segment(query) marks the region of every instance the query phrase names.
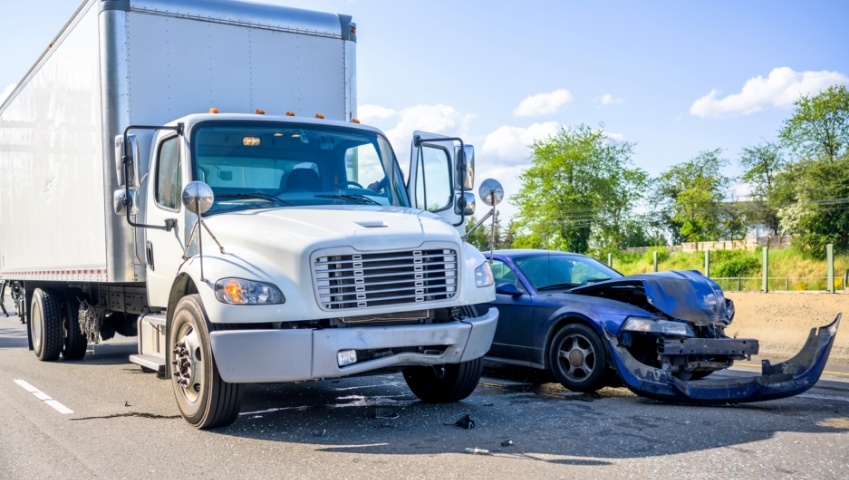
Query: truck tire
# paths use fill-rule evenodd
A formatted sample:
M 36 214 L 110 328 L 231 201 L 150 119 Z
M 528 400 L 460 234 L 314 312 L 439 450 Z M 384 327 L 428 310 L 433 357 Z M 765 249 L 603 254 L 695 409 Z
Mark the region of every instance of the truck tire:
M 206 429 L 227 426 L 237 418 L 241 405 L 243 385 L 224 382 L 221 378 L 211 350 L 209 332 L 228 328 L 207 321 L 199 295 L 195 294 L 183 297 L 177 304 L 169 331 L 168 359 L 171 363 L 172 376 L 171 381 L 178 406 L 183 417 L 189 424 L 200 429 Z
M 30 314 L 30 326 L 34 352 L 40 361 L 53 361 L 57 360 L 62 349 L 62 339 L 63 331 L 59 303 L 56 295 L 52 291 L 36 288 L 33 293 Z
M 85 357 L 87 346 L 87 337 L 82 333 L 79 321 L 79 302 L 72 295 L 68 295 L 64 303 L 66 311 L 64 329 L 65 334 L 63 343 L 62 356 L 65 360 L 79 360 Z
M 605 386 L 605 375 L 607 368 L 606 353 L 599 337 L 591 328 L 581 324 L 573 323 L 563 327 L 554 336 L 549 351 L 549 363 L 551 371 L 560 383 L 569 390 L 581 392 L 593 392 Z
M 405 380 L 410 389 L 418 398 L 427 403 L 449 403 L 465 399 L 474 391 L 481 377 L 483 368 L 483 357 L 477 359 L 456 364 L 447 364 L 439 367 L 423 366 L 415 366 L 404 368 L 403 375 Z

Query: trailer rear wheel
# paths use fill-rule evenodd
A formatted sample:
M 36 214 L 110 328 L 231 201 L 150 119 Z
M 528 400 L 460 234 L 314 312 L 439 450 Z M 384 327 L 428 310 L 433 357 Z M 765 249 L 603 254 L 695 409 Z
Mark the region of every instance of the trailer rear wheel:
M 444 403 L 455 402 L 467 398 L 475 389 L 482 375 L 483 359 L 479 358 L 474 360 L 453 364 L 447 364 L 439 367 L 423 366 L 414 366 L 404 369 L 403 374 L 407 384 L 413 393 L 421 400 L 428 403 Z
M 241 404 L 243 385 L 224 382 L 221 378 L 211 351 L 209 332 L 226 328 L 207 321 L 199 295 L 184 296 L 177 304 L 169 333 L 168 357 L 171 362 L 172 384 L 178 406 L 184 419 L 192 425 L 200 429 L 214 428 L 229 425 L 237 418 Z
M 66 310 L 66 314 L 64 322 L 64 329 L 65 333 L 62 352 L 63 358 L 67 360 L 77 360 L 81 359 L 85 356 L 87 348 L 87 337 L 82 333 L 79 321 L 79 303 L 74 297 L 69 295 L 64 303 Z
M 30 314 L 30 326 L 34 352 L 40 361 L 53 361 L 57 360 L 62 349 L 62 337 L 63 331 L 59 303 L 56 295 L 52 291 L 36 288 L 33 293 Z

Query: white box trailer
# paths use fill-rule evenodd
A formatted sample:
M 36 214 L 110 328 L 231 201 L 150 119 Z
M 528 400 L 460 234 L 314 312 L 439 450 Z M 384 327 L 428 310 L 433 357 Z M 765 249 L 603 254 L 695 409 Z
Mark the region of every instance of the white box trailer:
M 464 217 L 473 210 L 473 149 L 460 140 L 417 132 L 413 144 L 409 178 L 405 180 L 385 135 L 356 121 L 355 72 L 356 30 L 351 17 L 236 1 L 86 0 L 0 108 L 0 278 L 24 291 L 17 306 L 37 357 L 44 361 L 84 358 L 87 344 L 119 334 L 138 335 L 139 352 L 130 359 L 171 379 L 182 415 L 194 426 L 206 428 L 230 424 L 238 414 L 243 384 L 327 378 L 400 368 L 414 393 L 426 401 L 456 401 L 471 394 L 481 374 L 481 359 L 490 346 L 498 316 L 495 309 L 479 315 L 470 306 L 494 299 L 491 271 L 482 254 L 463 241 Z

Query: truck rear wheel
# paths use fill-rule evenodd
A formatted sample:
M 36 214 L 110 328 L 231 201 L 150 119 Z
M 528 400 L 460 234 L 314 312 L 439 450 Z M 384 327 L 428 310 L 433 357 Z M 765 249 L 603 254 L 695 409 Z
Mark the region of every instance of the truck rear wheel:
M 53 361 L 57 360 L 62 349 L 62 339 L 63 329 L 57 296 L 52 291 L 36 288 L 33 293 L 30 314 L 30 327 L 34 352 L 40 361 Z
M 475 389 L 482 375 L 483 359 L 479 358 L 474 360 L 453 364 L 448 364 L 441 366 L 415 366 L 404 369 L 403 374 L 407 384 L 413 393 L 421 400 L 428 403 L 444 403 L 455 402 L 467 398 Z
M 184 419 L 193 426 L 202 429 L 221 427 L 231 424 L 237 417 L 240 409 L 243 389 L 241 384 L 231 384 L 222 380 L 212 354 L 209 335 L 210 330 L 215 331 L 224 327 L 208 322 L 199 297 L 199 294 L 184 296 L 177 304 L 169 332 L 168 358 L 171 362 L 172 384 L 178 406 Z
M 71 295 L 67 295 L 65 303 L 66 313 L 64 323 L 64 330 L 65 334 L 63 344 L 62 352 L 62 357 L 67 360 L 80 360 L 85 356 L 87 348 L 87 337 L 82 333 L 79 321 L 79 302 Z

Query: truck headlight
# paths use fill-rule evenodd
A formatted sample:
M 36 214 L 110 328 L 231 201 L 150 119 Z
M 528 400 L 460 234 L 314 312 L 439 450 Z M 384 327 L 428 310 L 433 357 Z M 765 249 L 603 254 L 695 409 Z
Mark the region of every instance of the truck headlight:
M 489 263 L 486 261 L 479 266 L 475 269 L 475 282 L 477 287 L 486 287 L 494 285 L 494 277 L 491 269 Z
M 237 305 L 249 305 L 280 304 L 285 303 L 285 298 L 281 291 L 275 286 L 271 284 L 237 278 L 224 278 L 216 282 L 215 287 L 215 295 L 218 300 L 223 303 Z
M 684 323 L 650 318 L 628 317 L 622 329 L 626 331 L 645 333 L 651 333 L 661 335 L 667 335 L 689 337 L 696 336 L 693 330 L 688 324 Z

